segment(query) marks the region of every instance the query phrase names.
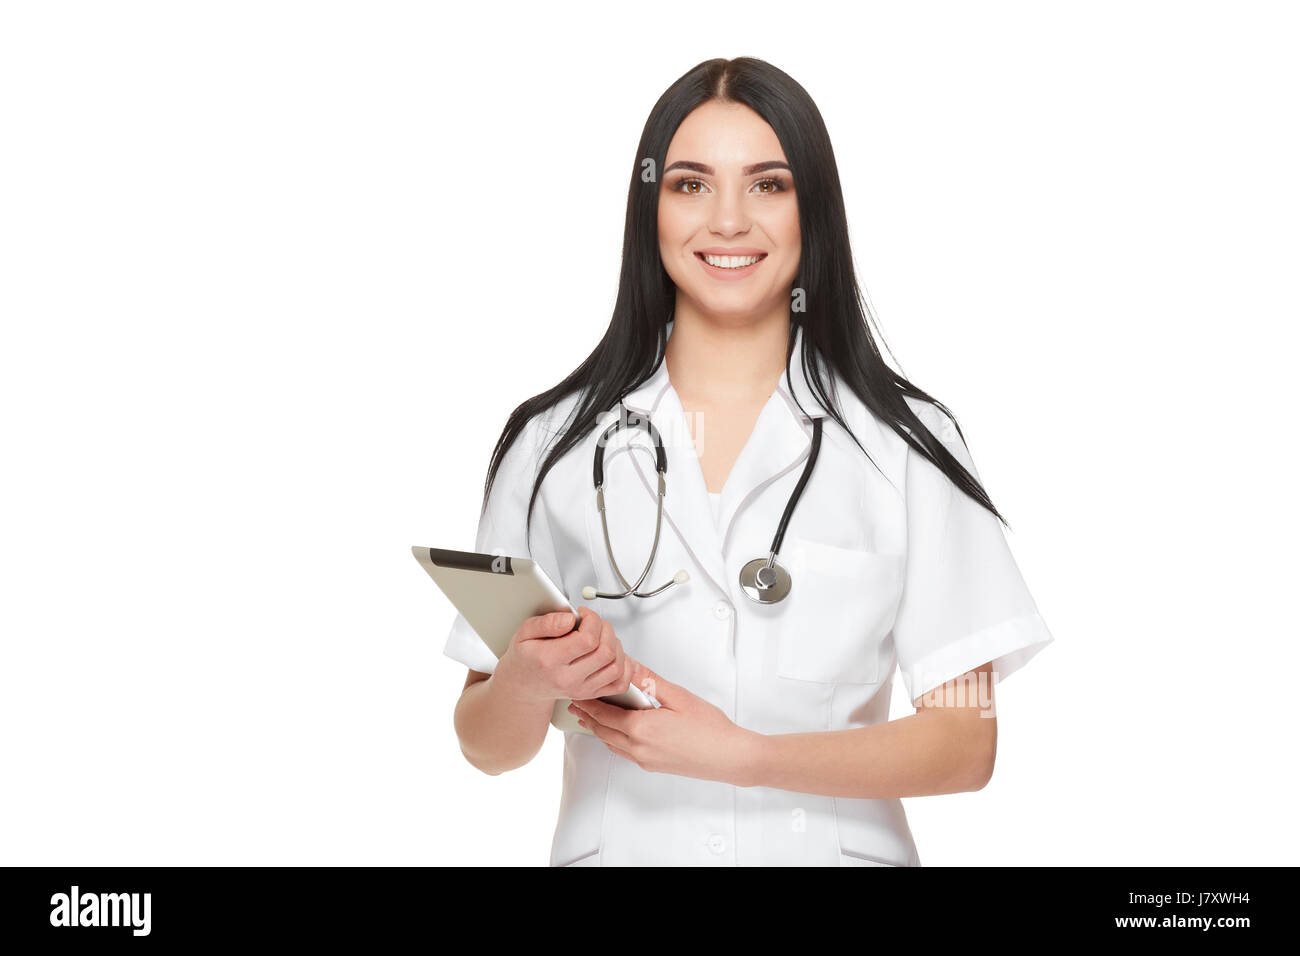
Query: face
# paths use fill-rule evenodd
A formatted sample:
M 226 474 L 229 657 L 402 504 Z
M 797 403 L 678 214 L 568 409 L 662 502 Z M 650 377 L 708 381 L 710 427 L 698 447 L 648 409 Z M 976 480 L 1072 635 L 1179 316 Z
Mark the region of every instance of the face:
M 699 311 L 724 319 L 737 320 L 789 306 L 791 288 L 799 266 L 800 230 L 793 178 L 774 130 L 756 113 L 745 105 L 710 101 L 693 110 L 680 125 L 669 146 L 661 179 L 658 216 L 660 254 L 666 271 L 677 286 L 679 303 L 684 296 Z

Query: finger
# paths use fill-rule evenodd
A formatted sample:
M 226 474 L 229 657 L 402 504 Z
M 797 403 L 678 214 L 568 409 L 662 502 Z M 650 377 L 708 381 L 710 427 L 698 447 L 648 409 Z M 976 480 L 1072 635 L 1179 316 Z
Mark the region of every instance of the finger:
M 574 704 L 575 714 L 579 719 L 579 723 L 588 729 L 605 743 L 628 752 L 631 745 L 630 738 L 623 732 L 605 724 L 583 709 L 583 705 Z
M 588 654 L 584 655 L 573 661 L 572 665 L 576 672 L 588 680 L 610 664 L 616 661 L 619 644 L 615 636 L 612 624 L 606 620 L 601 620 L 599 644 Z M 607 682 L 611 678 L 607 677 L 601 683 Z
M 557 637 L 569 633 L 575 626 L 574 615 L 569 611 L 558 611 L 551 613 L 534 616 L 525 620 L 519 631 L 518 640 L 528 640 Z
M 579 725 L 589 730 L 612 752 L 631 761 L 635 762 L 630 752 L 621 747 L 610 738 L 610 732 L 598 724 L 593 724 L 586 720 L 579 720 Z
M 620 681 L 625 677 L 629 676 L 628 659 L 627 655 L 620 641 L 616 639 L 614 643 L 616 654 L 616 662 L 618 669 L 618 678 L 615 679 Z
M 611 661 L 609 664 L 590 675 L 583 683 L 581 689 L 573 695 L 575 700 L 592 699 L 622 692 L 626 687 L 619 688 L 622 673 L 617 661 Z
M 582 619 L 579 627 L 571 633 L 565 635 L 555 643 L 554 648 L 559 663 L 571 664 L 593 652 L 599 647 L 602 637 L 604 621 L 601 617 L 589 608 L 583 607 L 580 611 Z
M 572 703 L 580 712 L 578 716 L 589 715 L 600 724 L 618 731 L 626 737 L 629 729 L 630 716 L 635 712 L 599 700 L 591 699 L 581 699 Z
M 590 698 L 598 698 L 625 693 L 632 685 L 631 679 L 633 671 L 633 662 L 624 654 L 622 668 L 619 676 L 604 686 L 598 688 L 590 694 Z
M 615 652 L 615 658 L 611 665 L 613 676 L 599 675 L 608 682 L 589 696 L 596 697 L 625 692 L 628 688 L 629 680 L 629 673 L 628 658 L 620 641 L 613 637 L 611 628 L 612 645 Z

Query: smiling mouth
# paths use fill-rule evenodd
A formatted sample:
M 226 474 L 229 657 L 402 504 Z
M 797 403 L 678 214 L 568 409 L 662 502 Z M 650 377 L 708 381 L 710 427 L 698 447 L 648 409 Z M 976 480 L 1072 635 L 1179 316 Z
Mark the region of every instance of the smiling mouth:
M 713 255 L 696 252 L 695 256 L 713 267 L 723 269 L 742 269 L 752 265 L 766 258 L 766 253 L 757 255 L 741 256 Z

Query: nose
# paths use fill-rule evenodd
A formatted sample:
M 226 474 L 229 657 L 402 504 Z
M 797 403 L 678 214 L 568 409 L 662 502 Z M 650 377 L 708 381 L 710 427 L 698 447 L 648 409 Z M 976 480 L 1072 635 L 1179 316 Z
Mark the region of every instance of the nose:
M 724 237 L 729 237 L 742 234 L 748 231 L 750 225 L 742 195 L 738 194 L 735 189 L 724 189 L 719 192 L 716 202 L 712 205 L 709 228 L 712 233 Z

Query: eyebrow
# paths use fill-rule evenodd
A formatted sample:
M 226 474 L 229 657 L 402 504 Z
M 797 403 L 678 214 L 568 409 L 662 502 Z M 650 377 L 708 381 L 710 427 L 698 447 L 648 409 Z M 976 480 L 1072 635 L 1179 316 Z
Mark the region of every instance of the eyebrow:
M 713 167 L 697 162 L 681 160 L 673 163 L 664 170 L 665 174 L 675 169 L 680 168 L 708 175 L 714 175 L 715 171 Z M 782 161 L 767 161 L 744 167 L 741 175 L 750 175 L 774 169 L 783 169 L 791 172 L 789 165 Z

